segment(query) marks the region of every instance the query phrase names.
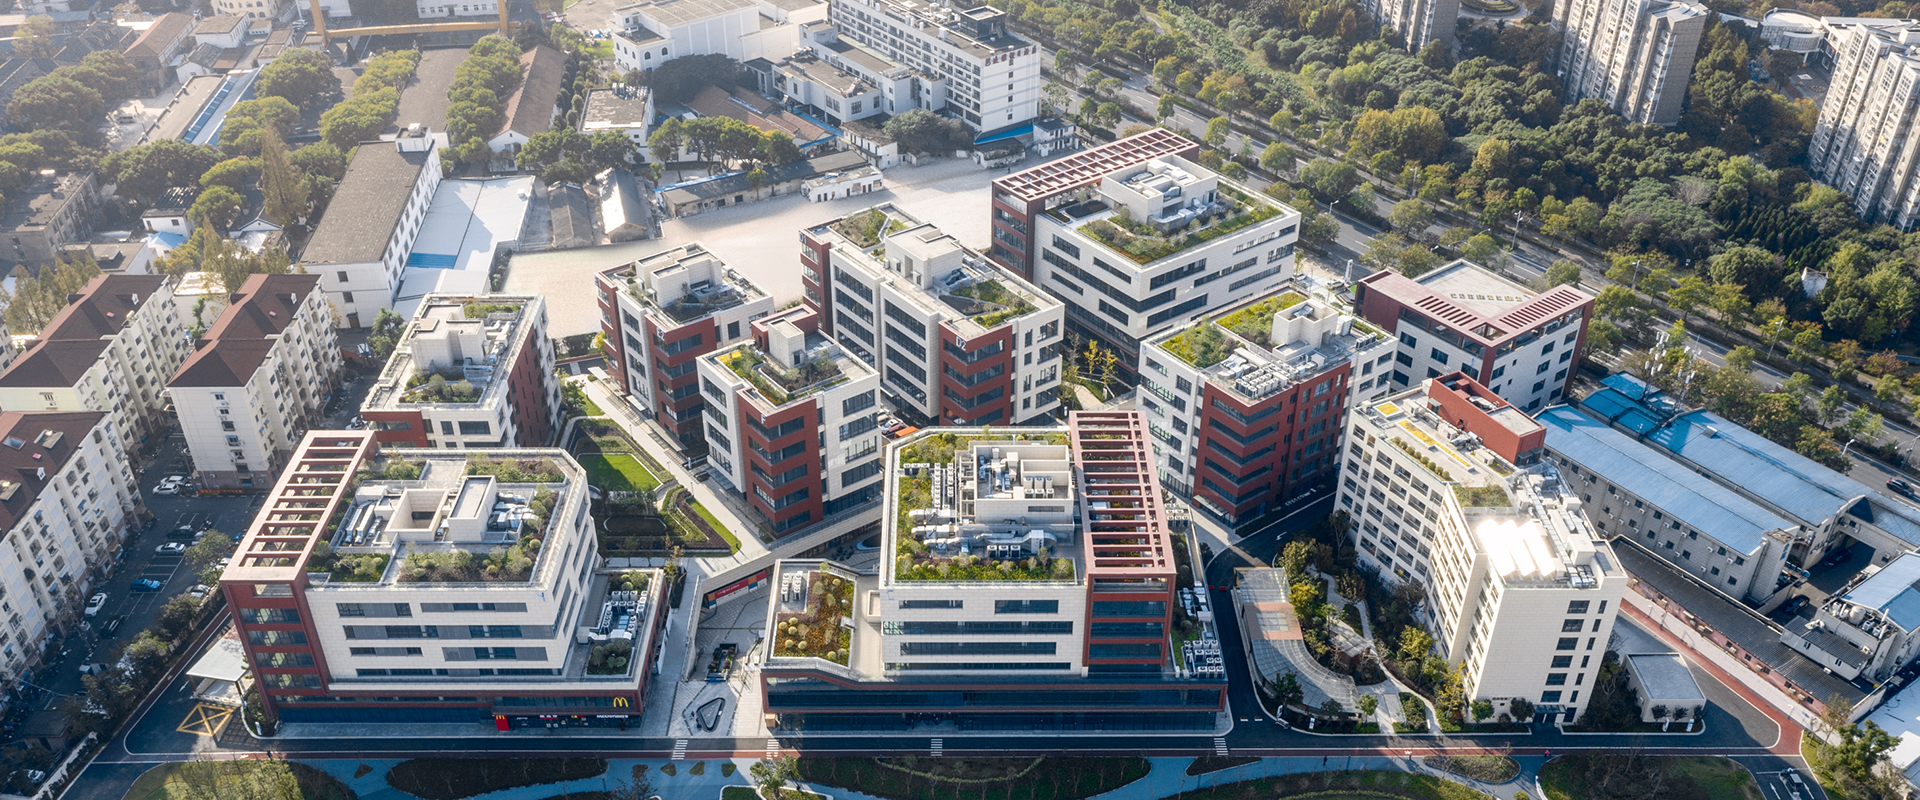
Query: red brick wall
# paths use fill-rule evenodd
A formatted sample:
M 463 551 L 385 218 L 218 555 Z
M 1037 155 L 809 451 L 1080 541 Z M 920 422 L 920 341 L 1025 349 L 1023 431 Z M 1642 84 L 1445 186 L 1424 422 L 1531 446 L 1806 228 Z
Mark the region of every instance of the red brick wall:
M 375 440 L 383 445 L 390 444 L 412 447 L 427 447 L 429 434 L 422 414 L 416 411 L 367 411 L 362 416 L 373 430 Z M 408 425 L 408 430 L 397 430 L 383 429 L 374 423 L 404 423 Z
M 800 231 L 800 237 L 802 248 L 800 260 L 802 285 L 819 297 L 819 303 L 803 295 L 803 302 L 818 314 L 822 331 L 830 337 L 833 333 L 830 246 L 826 241 L 813 238 L 807 231 Z
M 963 425 L 986 424 L 1010 424 L 1016 419 L 1014 407 L 1014 342 L 1012 326 L 1005 326 L 974 339 L 962 340 L 947 324 L 942 323 L 939 330 L 940 352 L 939 406 L 943 424 Z M 947 348 L 954 347 L 972 353 L 990 349 L 998 343 L 1001 352 L 970 364 L 964 362 Z M 952 375 L 971 376 L 988 372 L 998 365 L 1003 374 L 968 387 L 955 379 Z M 964 409 L 954 396 L 968 401 L 989 393 L 996 389 L 1000 389 L 1001 397 Z M 983 419 L 997 412 L 1001 414 L 991 423 L 981 423 Z
M 683 376 L 668 378 L 665 370 L 690 364 L 699 357 L 715 350 L 719 332 L 715 323 L 710 318 L 664 331 L 657 331 L 652 317 L 645 317 L 642 321 L 646 329 L 643 333 L 651 343 L 652 363 L 647 367 L 655 398 L 657 421 L 683 441 L 704 440 L 701 419 L 696 415 L 681 423 L 675 418 L 683 412 L 703 407 L 703 403 L 697 390 L 678 400 L 671 398 L 673 392 L 698 385 L 697 370 L 690 370 Z M 702 337 L 701 343 L 672 355 L 666 353 L 676 343 L 696 336 Z
M 550 371 L 542 366 L 537 338 L 530 338 L 517 356 L 508 373 L 507 399 L 510 406 L 509 411 L 518 432 L 518 440 L 507 444 L 525 447 L 542 447 L 550 445 L 557 433 L 551 421 L 555 412 L 553 398 L 546 392 L 545 385 L 550 378 Z M 545 336 L 544 331 L 534 331 L 532 337 Z
M 615 378 L 624 393 L 629 385 L 627 370 L 628 356 L 625 339 L 622 334 L 620 313 L 616 297 L 619 289 L 602 277 L 597 275 L 595 283 L 597 302 L 601 316 L 601 330 L 610 353 L 607 369 L 609 374 Z
M 742 418 L 737 431 L 743 442 L 745 495 L 747 500 L 771 520 L 776 531 L 783 534 L 822 519 L 824 479 L 819 451 L 819 411 L 817 399 L 809 399 L 756 420 L 764 428 L 771 431 L 796 420 L 800 423 L 796 429 L 770 440 L 747 422 L 752 419 L 752 403 L 743 398 L 738 405 Z M 807 489 L 808 497 L 776 511 L 761 493 L 776 501 L 802 489 Z M 775 487 L 770 484 L 771 479 L 799 467 L 805 467 L 806 474 Z M 774 454 L 797 444 L 796 452 L 777 461 L 769 461 L 767 454 Z M 807 521 L 788 529 L 781 524 L 807 514 Z

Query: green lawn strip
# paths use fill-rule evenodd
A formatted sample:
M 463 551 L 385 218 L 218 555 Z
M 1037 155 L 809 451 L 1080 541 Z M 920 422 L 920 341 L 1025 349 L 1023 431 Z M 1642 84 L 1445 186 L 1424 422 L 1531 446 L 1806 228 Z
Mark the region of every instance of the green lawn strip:
M 1461 784 L 1429 775 L 1389 771 L 1326 771 L 1284 775 L 1226 784 L 1184 792 L 1181 800 L 1244 800 L 1248 798 L 1314 798 L 1322 800 L 1488 800 L 1489 795 Z
M 588 473 L 589 483 L 607 492 L 647 491 L 657 488 L 661 481 L 654 475 L 634 456 L 624 453 L 586 453 L 575 456 Z
M 1746 770 L 1730 760 L 1714 756 L 1640 756 L 1644 768 L 1635 766 L 1634 756 L 1626 754 L 1582 754 L 1554 758 L 1540 770 L 1540 784 L 1548 800 L 1613 800 L 1643 796 L 1658 786 L 1662 795 L 1695 798 L 1699 800 L 1764 800 L 1757 784 Z M 1619 763 L 1608 765 L 1599 763 L 1599 759 L 1623 759 Z M 1649 780 L 1655 773 L 1661 776 L 1659 781 Z
M 428 758 L 408 760 L 394 766 L 385 776 L 387 784 L 394 789 L 428 800 L 456 800 L 505 789 L 598 777 L 607 771 L 607 763 L 604 759 L 584 758 L 544 758 L 524 759 L 502 758 Z
M 175 762 L 158 765 L 139 776 L 124 796 L 126 800 L 166 800 L 211 797 L 273 796 L 279 800 L 357 800 L 357 794 L 333 776 L 306 764 L 282 761 L 234 761 Z M 292 773 L 299 790 L 299 798 L 286 798 L 277 787 L 282 775 Z
M 739 551 L 740 543 L 736 536 L 724 525 L 703 505 L 697 501 L 691 501 L 690 506 L 706 523 L 726 541 L 730 549 L 730 553 Z
M 1080 800 L 1111 791 L 1144 777 L 1151 766 L 1142 758 L 1055 758 L 937 759 L 892 758 L 883 762 L 870 758 L 801 758 L 799 771 L 805 781 L 897 800 Z

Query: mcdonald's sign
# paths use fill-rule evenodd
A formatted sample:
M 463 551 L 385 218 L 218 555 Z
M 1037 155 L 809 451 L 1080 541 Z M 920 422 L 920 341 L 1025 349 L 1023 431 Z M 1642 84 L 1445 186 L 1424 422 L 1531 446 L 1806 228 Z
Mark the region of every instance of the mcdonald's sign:
M 614 707 L 629 707 L 629 698 L 622 696 L 616 696 L 613 700 Z

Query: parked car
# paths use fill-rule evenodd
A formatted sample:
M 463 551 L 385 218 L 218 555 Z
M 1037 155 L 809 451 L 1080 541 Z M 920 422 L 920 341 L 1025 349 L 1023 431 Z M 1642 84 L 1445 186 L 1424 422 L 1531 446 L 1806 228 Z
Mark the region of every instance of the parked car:
M 158 554 L 177 554 L 182 553 L 187 549 L 187 545 L 177 542 L 169 542 L 164 544 L 159 545 L 154 551 Z
M 91 675 L 103 673 L 106 666 L 102 663 L 82 664 L 78 669 L 81 675 Z
M 92 595 L 89 599 L 84 611 L 85 617 L 94 617 L 102 610 L 109 596 L 104 592 L 99 592 Z
M 169 495 L 178 494 L 186 481 L 185 476 L 168 476 L 161 481 L 155 488 L 153 492 L 160 495 Z
M 1851 559 L 1852 553 L 1850 549 L 1842 549 L 1836 551 L 1827 557 L 1823 562 L 1824 565 L 1831 567 L 1847 562 Z
M 196 535 L 195 529 L 189 525 L 183 525 L 170 530 L 167 535 L 168 539 L 193 539 Z
M 189 590 L 188 594 L 197 599 L 204 599 L 211 591 L 210 587 L 204 584 L 196 584 Z
M 162 582 L 154 579 L 139 579 L 132 582 L 132 591 L 139 592 L 152 592 L 159 591 L 163 586 Z
M 1802 608 L 1809 603 L 1809 599 L 1804 595 L 1796 595 L 1783 605 L 1780 610 L 1784 615 L 1789 616 L 1795 615 Z

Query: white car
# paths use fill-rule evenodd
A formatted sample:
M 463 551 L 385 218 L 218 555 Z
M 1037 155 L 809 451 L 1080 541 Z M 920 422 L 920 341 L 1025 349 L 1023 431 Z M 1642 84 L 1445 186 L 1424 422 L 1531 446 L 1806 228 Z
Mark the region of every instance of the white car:
M 154 551 L 158 554 L 177 554 L 182 553 L 187 549 L 187 545 L 179 542 L 170 542 L 158 546 Z
M 205 598 L 210 592 L 210 587 L 204 584 L 196 584 L 189 590 L 188 594 L 197 599 Z
M 154 494 L 167 495 L 171 495 L 178 494 L 186 482 L 185 476 L 176 476 L 168 476 L 159 483 L 154 490 Z
M 84 615 L 87 617 L 94 617 L 103 609 L 108 597 L 107 593 L 100 592 L 92 595 L 84 609 Z

